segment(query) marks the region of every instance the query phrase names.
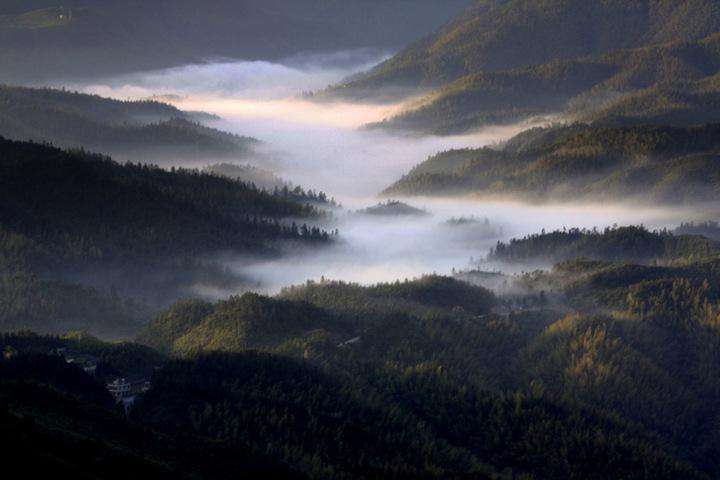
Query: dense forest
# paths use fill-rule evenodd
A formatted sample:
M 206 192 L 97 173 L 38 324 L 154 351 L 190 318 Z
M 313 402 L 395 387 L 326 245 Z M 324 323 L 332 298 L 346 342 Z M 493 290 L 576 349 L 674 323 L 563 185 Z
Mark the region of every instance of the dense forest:
M 304 222 L 318 222 L 324 214 L 307 203 L 299 203 L 233 180 L 192 170 L 163 170 L 157 167 L 137 164 L 120 165 L 106 157 L 77 151 L 65 151 L 37 144 L 0 140 L 0 259 L 2 275 L 0 285 L 3 309 L 1 322 L 4 329 L 33 328 L 42 331 L 60 332 L 75 328 L 90 328 L 113 336 L 133 331 L 146 311 L 139 305 L 119 297 L 118 293 L 154 303 L 177 298 L 187 286 L 197 282 L 216 282 L 237 285 L 245 280 L 210 261 L 212 256 L 220 254 L 279 254 L 284 243 L 301 247 L 327 244 L 332 240 L 330 234 Z M 75 296 L 76 302 L 63 301 Z
M 285 181 L 270 171 L 250 165 L 242 165 L 226 163 L 209 165 L 202 171 L 234 179 L 272 193 L 276 197 L 295 202 L 329 208 L 334 208 L 339 206 L 335 199 L 330 197 L 324 192 L 311 189 L 305 189 L 301 186 Z
M 416 167 L 385 191 L 385 195 L 461 195 L 502 196 L 537 200 L 598 199 L 633 199 L 668 203 L 709 201 L 717 198 L 719 181 L 716 165 L 718 148 L 717 138 L 718 124 L 711 124 L 695 127 L 638 126 L 634 127 L 592 127 L 581 123 L 534 129 L 521 133 L 500 147 L 449 151 L 435 155 Z
M 133 72 L 243 60 L 228 68 L 233 95 L 221 96 L 196 72 L 187 72 L 199 99 L 216 98 L 237 130 L 267 131 L 273 145 L 211 128 L 219 118 L 152 100 L 120 101 L 58 89 L 0 86 L 0 445 L 4 470 L 33 478 L 123 479 L 454 480 L 720 480 L 720 229 L 716 207 L 720 183 L 720 2 L 710 0 L 91 0 L 5 0 L 0 6 L 0 81 L 28 84 L 123 81 Z M 416 41 L 378 66 L 323 91 L 290 98 L 257 96 L 243 78 L 276 86 L 277 60 L 298 83 L 334 78 L 351 66 L 398 48 Z M 308 106 L 307 101 L 394 102 L 411 99 L 402 114 L 369 127 L 386 132 L 353 131 L 345 124 L 394 107 L 338 104 Z M 476 147 L 436 152 L 374 198 L 364 190 L 423 152 L 453 145 Z M 487 135 L 440 138 L 530 120 L 543 124 L 488 147 Z M 286 174 L 309 179 L 310 190 L 289 182 L 254 162 L 271 150 Z M 319 186 L 327 186 L 355 210 L 345 210 Z M 408 138 L 393 129 L 430 136 Z
M 515 123 L 534 116 L 559 114 L 601 125 L 625 125 L 648 124 L 689 125 L 717 121 L 718 77 L 720 35 L 715 34 L 696 42 L 680 41 L 656 46 L 612 52 L 595 57 L 550 62 L 540 65 L 499 72 L 480 72 L 465 76 L 433 92 L 425 100 L 396 116 L 370 127 L 405 130 L 443 135 L 463 132 L 487 125 Z
M 391 49 L 400 47 L 415 39 L 420 34 L 429 33 L 467 6 L 471 0 L 169 0 L 149 2 L 138 0 L 117 0 L 100 4 L 92 0 L 69 0 L 59 3 L 55 0 L 6 0 L 0 6 L 0 62 L 4 67 L 0 77 L 2 81 L 41 83 L 49 79 L 87 77 L 156 69 L 201 62 L 209 58 L 262 59 L 287 58 L 299 53 L 365 48 Z
M 154 101 L 121 101 L 61 90 L 0 86 L 0 136 L 15 140 L 47 142 L 63 148 L 82 148 L 111 155 L 121 160 L 140 161 L 148 163 L 195 158 L 199 155 L 212 158 L 240 158 L 252 155 L 258 143 L 256 139 L 229 134 L 203 125 L 199 122 L 211 117 L 206 114 L 182 111 L 172 106 Z
M 467 75 L 505 71 L 544 64 L 556 60 L 569 60 L 621 50 L 661 44 L 666 42 L 699 40 L 720 30 L 720 13 L 712 0 L 657 1 L 653 0 L 632 1 L 590 2 L 582 0 L 481 0 L 449 22 L 440 30 L 416 42 L 395 56 L 366 73 L 330 89 L 327 95 L 348 98 L 374 98 L 388 94 L 406 94 L 442 86 Z
M 362 209 L 357 211 L 357 213 L 363 215 L 396 217 L 401 216 L 425 216 L 430 214 L 427 211 L 407 204 L 403 202 L 395 200 L 387 200 L 376 205 Z
M 711 258 L 720 254 L 720 244 L 693 231 L 689 231 L 689 224 L 684 224 L 675 234 L 665 231 L 649 231 L 642 227 L 627 227 L 607 228 L 601 231 L 597 230 L 568 229 L 531 235 L 505 243 L 499 242 L 486 259 L 491 262 L 498 262 L 528 264 L 538 264 L 544 262 L 552 264 L 577 258 L 611 262 L 656 263 L 670 263 Z
M 6 428 L 27 432 L 26 456 L 46 454 L 68 466 L 79 460 L 67 449 L 34 439 L 96 436 L 97 463 L 82 463 L 82 468 L 102 468 L 117 455 L 134 459 L 126 467 L 175 469 L 187 465 L 200 478 L 213 478 L 220 468 L 249 469 L 257 457 L 256 469 L 299 478 L 616 478 L 714 478 L 717 474 L 717 408 L 720 386 L 717 382 L 720 298 L 716 252 L 698 253 L 666 265 L 637 265 L 596 260 L 615 248 L 612 258 L 622 261 L 626 245 L 670 239 L 670 234 L 629 228 L 602 232 L 572 232 L 574 236 L 599 237 L 568 253 L 567 242 L 549 240 L 537 249 L 555 258 L 570 258 L 551 269 L 512 277 L 524 293 L 498 295 L 459 280 L 435 276 L 368 287 L 324 280 L 286 289 L 275 298 L 249 294 L 220 302 L 184 301 L 159 314 L 138 340 L 152 349 L 131 344 L 108 345 L 87 336 L 45 337 L 24 333 L 1 337 L 3 379 L 0 383 Z M 98 383 L 107 377 L 152 371 L 152 387 L 133 409 L 128 420 L 114 410 Z M 60 346 L 99 356 L 98 377 L 93 378 L 49 354 Z M 89 409 L 92 428 L 74 416 L 79 402 Z M 135 431 L 145 431 L 141 449 L 131 440 Z M 49 385 L 56 401 L 39 403 Z

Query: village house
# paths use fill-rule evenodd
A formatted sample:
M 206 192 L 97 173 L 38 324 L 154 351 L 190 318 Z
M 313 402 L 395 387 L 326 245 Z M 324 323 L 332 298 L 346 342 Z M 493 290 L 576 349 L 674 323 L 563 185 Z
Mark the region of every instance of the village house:
M 150 381 L 146 379 L 135 379 L 117 378 L 111 382 L 106 384 L 106 387 L 118 404 L 122 404 L 126 414 L 129 412 L 138 396 L 146 392 L 150 389 L 151 385 Z

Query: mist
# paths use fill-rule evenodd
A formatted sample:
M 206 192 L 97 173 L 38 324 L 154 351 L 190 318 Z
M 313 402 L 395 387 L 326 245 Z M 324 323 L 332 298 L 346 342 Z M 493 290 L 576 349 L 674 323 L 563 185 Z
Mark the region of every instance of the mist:
M 223 119 L 210 125 L 240 135 L 256 137 L 263 142 L 257 157 L 240 161 L 271 171 L 286 181 L 326 193 L 344 206 L 320 226 L 341 232 L 335 246 L 318 250 L 287 248 L 281 257 L 256 259 L 226 255 L 213 260 L 248 281 L 249 289 L 275 294 L 284 287 L 322 278 L 367 284 L 417 277 L 427 273 L 451 274 L 454 269 L 463 270 L 481 260 L 497 242 L 546 230 L 579 227 L 586 228 L 642 224 L 649 228 L 675 227 L 682 222 L 703 218 L 698 212 L 682 208 L 678 209 L 613 205 L 546 204 L 542 205 L 483 200 L 414 198 L 404 201 L 431 214 L 423 217 L 357 215 L 354 211 L 379 203 L 379 193 L 429 156 L 448 149 L 473 148 L 496 144 L 543 122 L 524 122 L 509 126 L 488 127 L 466 135 L 450 137 L 411 137 L 360 128 L 366 124 L 379 121 L 405 108 L 404 104 L 315 103 L 299 94 L 317 90 L 382 60 L 386 53 L 363 50 L 314 56 L 298 56 L 281 63 L 259 62 L 215 62 L 117 78 L 73 87 L 84 91 L 120 98 L 160 97 L 182 109 L 212 113 Z M 204 282 L 190 286 L 196 295 L 218 299 L 238 292 Z M 217 162 L 209 157 L 174 161 L 174 166 L 201 168 Z M 458 226 L 447 224 L 451 218 L 477 218 L 489 221 Z M 514 274 L 529 266 L 486 265 L 488 269 L 498 269 Z

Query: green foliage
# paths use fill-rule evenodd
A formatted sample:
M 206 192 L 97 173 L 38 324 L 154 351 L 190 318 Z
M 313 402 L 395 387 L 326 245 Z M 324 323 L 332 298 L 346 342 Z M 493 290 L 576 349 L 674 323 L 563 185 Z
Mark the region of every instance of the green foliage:
M 322 215 L 311 205 L 297 203 L 233 180 L 189 170 L 166 171 L 156 167 L 130 164 L 120 165 L 107 158 L 82 152 L 69 152 L 42 145 L 0 140 L 0 327 L 3 331 L 30 328 L 43 332 L 61 333 L 71 330 L 85 330 L 111 338 L 129 338 L 148 319 L 148 309 L 174 302 L 186 286 L 196 281 L 223 286 L 237 286 L 243 279 L 203 261 L 203 257 L 224 253 L 245 254 L 265 254 L 276 251 L 281 241 L 310 246 L 328 244 L 331 235 L 314 226 L 286 224 L 285 218 L 315 220 Z M 127 295 L 139 301 L 127 301 Z
M 449 478 L 469 475 L 478 478 L 711 478 L 716 474 L 718 401 L 720 389 L 716 373 L 720 360 L 720 271 L 715 260 L 658 267 L 572 259 L 550 272 L 527 277 L 526 289 L 547 289 L 553 304 L 543 307 L 595 312 L 602 308 L 604 316 L 562 314 L 534 307 L 501 315 L 490 310 L 513 308 L 504 298 L 498 299 L 483 289 L 441 276 L 369 287 L 326 281 L 288 289 L 275 299 L 250 294 L 213 305 L 196 301 L 181 302 L 157 318 L 140 340 L 183 357 L 167 363 L 149 350 L 130 344 L 108 346 L 82 334 L 61 339 L 23 334 L 3 337 L 0 346 L 17 356 L 64 346 L 98 355 L 117 371 L 161 368 L 153 374 L 152 388 L 133 411 L 133 422 L 166 437 L 220 441 L 229 452 L 262 452 L 312 478 Z M 643 242 L 668 241 L 673 237 L 636 228 L 574 233 L 586 250 L 632 252 Z M 208 461 L 195 461 L 195 470 L 207 468 Z M 149 437 L 146 449 L 158 448 Z M 190 440 L 176 448 L 189 449 Z
M 1 140 L 0 145 L 4 156 L 0 165 L 0 214 L 4 227 L 32 239 L 65 256 L 123 261 L 202 254 L 222 250 L 251 251 L 261 249 L 266 241 L 281 239 L 301 239 L 300 235 L 276 222 L 284 217 L 310 217 L 318 215 L 313 208 L 281 199 L 244 184 L 215 176 L 187 170 L 166 171 L 156 167 L 129 164 L 120 165 L 103 157 L 77 152 L 67 152 L 40 145 Z M 327 235 L 314 229 L 307 234 L 308 239 L 327 240 Z
M 429 276 L 417 280 L 365 287 L 339 282 L 309 283 L 305 286 L 286 289 L 278 298 L 263 297 L 255 294 L 247 294 L 213 305 L 198 301 L 180 302 L 158 316 L 139 337 L 139 341 L 163 351 L 184 354 L 200 351 L 228 351 L 237 352 L 252 349 L 271 351 L 286 349 L 296 351 L 308 342 L 313 343 L 313 334 L 322 331 L 330 335 L 335 341 L 333 348 L 349 338 L 374 332 L 388 331 L 394 324 L 398 336 L 403 336 L 403 324 L 409 329 L 425 329 L 426 325 L 413 319 L 409 320 L 397 314 L 411 314 L 418 317 L 427 317 L 452 311 L 459 316 L 488 314 L 495 302 L 494 295 L 487 290 L 444 277 Z
M 593 230 L 572 229 L 531 235 L 505 243 L 499 242 L 488 256 L 488 260 L 509 263 L 538 263 L 547 262 L 552 264 L 577 258 L 614 262 L 652 263 L 711 258 L 720 254 L 720 247 L 715 242 L 699 236 L 676 236 L 666 231 L 652 232 L 642 227 L 623 227 L 607 228 L 603 231 Z
M 567 60 L 606 53 L 615 50 L 659 44 L 672 41 L 701 39 L 720 30 L 720 12 L 714 2 L 707 0 L 658 1 L 653 0 L 629 1 L 587 2 L 582 0 L 516 0 L 506 1 L 491 0 L 475 2 L 474 6 L 438 31 L 417 42 L 369 72 L 332 89 L 329 94 L 354 98 L 382 94 L 385 88 L 401 87 L 418 89 L 443 85 L 466 75 L 503 71 L 545 64 L 554 60 Z
M 515 395 L 506 397 L 482 392 L 468 386 L 454 387 L 453 380 L 432 367 L 412 369 L 400 375 L 376 373 L 371 383 L 363 386 L 362 379 L 352 388 L 304 364 L 277 357 L 247 353 L 242 355 L 208 355 L 171 364 L 156 377 L 156 385 L 139 407 L 139 418 L 170 433 L 191 431 L 233 443 L 240 441 L 268 450 L 314 478 L 360 478 L 380 476 L 384 478 L 444 478 L 471 474 L 476 478 L 491 478 L 493 467 L 542 478 L 557 477 L 603 478 L 616 473 L 631 478 L 645 478 L 640 470 L 657 479 L 675 476 L 701 477 L 642 440 L 624 436 L 620 425 L 587 412 L 571 412 L 552 402 Z
M 717 197 L 720 180 L 716 173 L 718 124 L 693 127 L 640 126 L 636 127 L 596 127 L 577 124 L 536 130 L 521 134 L 501 149 L 486 148 L 445 152 L 431 157 L 385 191 L 385 195 L 454 195 L 474 193 L 486 196 L 510 196 L 536 200 L 592 199 L 596 200 L 626 198 L 669 203 L 709 201 Z
M 358 213 L 367 215 L 382 216 L 423 216 L 428 215 L 427 211 L 420 209 L 399 201 L 393 200 L 388 200 L 388 201 L 380 203 L 374 206 L 359 210 Z
M 225 478 L 229 475 L 240 478 L 255 477 L 261 473 L 278 478 L 302 478 L 287 467 L 268 458 L 261 452 L 231 449 L 198 436 L 192 437 L 181 435 L 167 436 L 127 420 L 114 406 L 114 402 L 105 388 L 78 368 L 58 357 L 39 354 L 19 354 L 9 360 L 0 360 L 0 430 L 3 434 L 4 467 L 30 475 L 110 479 L 150 476 L 163 479 Z

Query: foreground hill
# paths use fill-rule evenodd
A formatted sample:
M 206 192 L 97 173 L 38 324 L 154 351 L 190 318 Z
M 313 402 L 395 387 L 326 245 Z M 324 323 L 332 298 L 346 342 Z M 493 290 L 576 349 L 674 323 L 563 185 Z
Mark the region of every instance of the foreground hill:
M 0 321 L 4 329 L 31 328 L 42 331 L 61 332 L 70 329 L 87 328 L 113 336 L 134 331 L 145 310 L 117 297 L 118 292 L 150 302 L 150 306 L 177 299 L 183 290 L 197 282 L 229 286 L 244 280 L 210 263 L 208 259 L 220 253 L 265 255 L 278 254 L 282 243 L 288 242 L 309 247 L 329 243 L 330 236 L 316 228 L 291 225 L 293 219 L 300 222 L 318 220 L 321 214 L 311 206 L 295 202 L 229 179 L 187 170 L 166 171 L 156 167 L 131 164 L 120 165 L 103 156 L 61 150 L 37 144 L 0 140 L 0 294 L 3 306 Z M 99 287 L 98 291 L 77 284 Z
M 182 111 L 169 105 L 152 101 L 121 101 L 61 90 L 2 86 L 0 90 L 0 136 L 16 140 L 48 142 L 63 148 L 83 148 L 112 155 L 120 159 L 147 162 L 196 158 L 239 158 L 251 155 L 258 141 L 252 138 L 233 135 L 201 125 L 199 121 L 205 119 L 208 115 Z
M 469 0 L 241 0 L 181 0 L 148 2 L 137 0 L 119 0 L 99 3 L 91 0 L 67 0 L 60 5 L 56 0 L 11 0 L 0 5 L 0 63 L 4 66 L 0 79 L 22 83 L 72 77 L 88 77 L 132 71 L 147 70 L 201 62 L 209 58 L 266 59 L 284 58 L 303 52 L 322 52 L 371 47 L 386 49 L 401 47 L 419 36 L 432 31 L 469 4 Z
M 270 475 L 274 478 L 299 479 L 304 477 L 259 451 L 232 449 L 201 436 L 167 435 L 127 419 L 105 388 L 104 381 L 115 377 L 92 376 L 49 351 L 56 348 L 69 348 L 99 357 L 98 370 L 126 376 L 139 373 L 136 367 L 117 367 L 120 356 L 130 364 L 146 364 L 152 370 L 167 361 L 155 353 L 152 364 L 143 359 L 148 355 L 135 345 L 110 345 L 98 341 L 78 342 L 70 339 L 29 335 L 0 335 L 0 347 L 6 355 L 0 362 L 0 428 L 3 432 L 2 446 L 7 455 L 4 461 L 7 468 L 21 469 L 32 477 L 58 476 L 64 478 L 123 479 L 132 476 L 165 479 L 221 479 L 230 476 L 242 478 Z
M 660 1 L 656 0 L 593 2 L 581 0 L 509 0 L 477 0 L 472 8 L 457 17 L 436 33 L 426 37 L 372 70 L 332 89 L 330 95 L 348 98 L 372 98 L 387 92 L 397 94 L 415 93 L 430 88 L 436 88 L 467 75 L 497 72 L 544 64 L 554 60 L 567 60 L 619 50 L 659 44 L 672 41 L 701 39 L 720 30 L 720 10 L 713 0 Z
M 488 148 L 448 151 L 431 157 L 385 191 L 388 196 L 407 195 L 464 195 L 471 194 L 541 200 L 566 199 L 635 199 L 640 201 L 681 202 L 689 203 L 715 200 L 720 193 L 717 189 L 718 124 L 687 128 L 651 126 L 625 127 L 595 127 L 577 124 L 528 131 L 513 138 L 504 147 L 497 149 Z
M 717 250 L 709 250 L 699 241 L 682 241 L 686 252 L 683 262 L 672 266 L 636 265 L 572 259 L 550 271 L 519 276 L 517 293 L 496 297 L 456 281 L 434 277 L 402 283 L 364 287 L 333 282 L 312 283 L 286 290 L 277 298 L 246 296 L 217 304 L 182 302 L 158 317 L 142 339 L 185 358 L 158 375 L 163 387 L 151 392 L 144 407 L 158 426 L 172 418 L 186 418 L 173 431 L 194 431 L 230 442 L 251 438 L 257 447 L 269 444 L 288 462 L 317 477 L 317 468 L 332 468 L 334 472 L 372 468 L 358 456 L 362 451 L 380 465 L 391 451 L 397 468 L 419 475 L 410 445 L 400 453 L 389 445 L 378 450 L 356 444 L 345 435 L 384 442 L 401 430 L 425 446 L 425 456 L 444 477 L 474 471 L 473 461 L 485 465 L 476 472 L 525 472 L 539 477 L 634 478 L 638 468 L 649 468 L 653 477 L 705 477 L 687 466 L 687 462 L 711 477 L 718 473 L 711 459 L 717 453 L 715 425 L 706 419 L 717 418 L 718 382 L 712 371 L 718 366 L 717 293 Z M 639 229 L 607 233 L 596 241 L 587 240 L 573 253 L 554 233 L 536 250 L 552 258 L 571 258 L 575 255 L 621 258 L 635 246 L 655 240 Z M 270 356 L 246 356 L 242 367 L 232 355 L 195 356 L 198 352 L 221 351 L 242 353 L 250 349 L 299 358 L 320 370 L 308 371 Z M 355 445 L 339 457 L 328 439 L 341 438 L 344 445 Z M 378 425 L 387 406 L 395 412 L 386 429 Z M 600 444 L 584 434 L 587 428 L 602 432 Z M 313 432 L 310 443 L 295 436 L 295 431 Z M 276 447 L 278 438 L 298 447 L 282 450 Z M 184 414 L 192 406 L 197 413 L 200 396 L 203 416 Z M 351 426 L 362 411 L 363 427 Z M 435 450 L 443 441 L 451 450 Z M 667 463 L 668 454 L 683 461 Z M 423 430 L 415 430 L 416 420 L 422 420 Z M 444 452 L 455 452 L 449 464 Z M 529 250 L 514 242 L 509 248 Z M 273 416 L 263 413 L 272 404 Z M 389 426 L 401 419 L 404 426 Z
M 552 269 L 512 277 L 512 292 L 494 295 L 484 288 L 450 278 L 430 276 L 415 280 L 370 286 L 324 281 L 290 288 L 273 297 L 249 294 L 216 303 L 184 301 L 159 314 L 138 340 L 175 357 L 169 360 L 149 349 L 129 344 L 111 346 L 85 336 L 39 337 L 27 334 L 0 336 L 0 396 L 8 414 L 0 419 L 13 432 L 20 428 L 32 442 L 23 450 L 28 456 L 49 452 L 63 463 L 102 474 L 111 471 L 107 461 L 122 453 L 129 459 L 118 472 L 130 472 L 133 465 L 173 471 L 186 465 L 196 477 L 210 478 L 223 472 L 268 471 L 311 478 L 551 478 L 708 479 L 717 477 L 719 400 L 720 302 L 718 254 L 707 239 L 648 232 L 635 226 L 601 232 L 552 232 L 514 241 L 494 251 L 506 261 L 526 261 L 537 256 L 566 260 Z M 151 389 L 134 405 L 130 424 L 113 412 L 99 383 L 108 375 L 126 375 L 152 371 Z M 61 346 L 99 357 L 97 380 L 46 353 Z M 59 442 L 92 436 L 93 463 L 79 463 L 72 451 L 44 441 L 49 427 Z M 646 246 L 653 252 L 675 251 L 675 259 L 664 265 L 653 265 L 656 258 L 642 257 L 643 264 L 626 262 Z M 87 429 L 74 402 L 80 402 L 96 429 Z M 144 433 L 140 444 L 128 440 L 139 427 Z

